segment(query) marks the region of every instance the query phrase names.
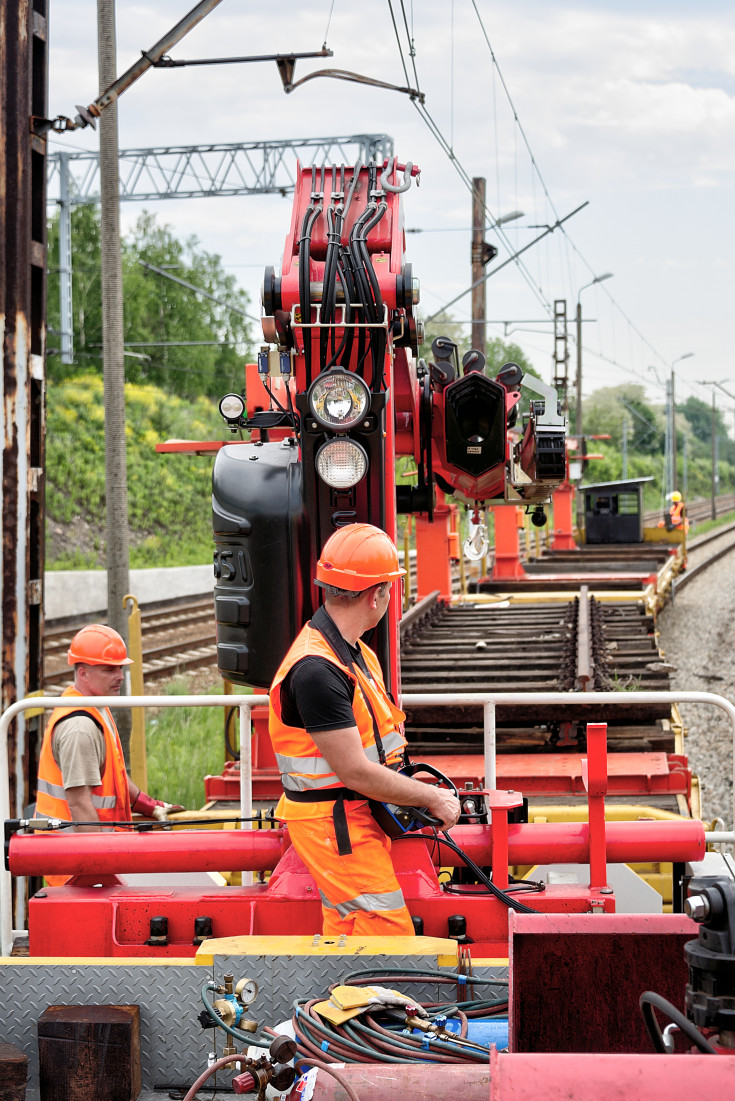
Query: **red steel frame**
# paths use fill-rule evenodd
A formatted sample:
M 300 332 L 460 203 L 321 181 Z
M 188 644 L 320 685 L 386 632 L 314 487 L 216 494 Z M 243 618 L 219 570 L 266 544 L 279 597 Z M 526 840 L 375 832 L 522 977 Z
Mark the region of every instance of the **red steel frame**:
M 71 884 L 37 893 L 28 905 L 31 955 L 169 956 L 194 955 L 194 918 L 210 916 L 215 937 L 254 934 L 311 935 L 321 928 L 321 910 L 314 882 L 290 846 L 286 829 L 223 831 L 182 831 L 149 833 L 13 835 L 9 845 L 9 868 L 15 875 L 38 875 L 50 870 L 77 877 Z M 452 838 L 478 866 L 490 866 L 496 886 L 507 886 L 509 866 L 563 863 L 590 864 L 590 885 L 552 885 L 531 897 L 533 909 L 547 913 L 614 912 L 614 896 L 606 884 L 606 863 L 702 860 L 705 848 L 703 823 L 691 820 L 604 822 L 604 798 L 607 791 L 606 725 L 589 724 L 587 757 L 582 761 L 582 775 L 588 791 L 589 823 L 509 823 L 508 813 L 523 802 L 519 791 L 486 792 L 493 823 L 456 826 Z M 506 955 L 508 908 L 480 887 L 458 896 L 441 889 L 437 869 L 462 862 L 430 835 L 414 835 L 392 846 L 396 873 L 412 914 L 423 919 L 425 935 L 446 936 L 449 916 L 464 912 L 473 955 Z M 228 870 L 274 871 L 269 880 L 250 887 L 198 890 L 194 888 L 128 889 L 117 874 Z M 147 946 L 150 918 L 161 914 L 169 918 L 169 944 Z

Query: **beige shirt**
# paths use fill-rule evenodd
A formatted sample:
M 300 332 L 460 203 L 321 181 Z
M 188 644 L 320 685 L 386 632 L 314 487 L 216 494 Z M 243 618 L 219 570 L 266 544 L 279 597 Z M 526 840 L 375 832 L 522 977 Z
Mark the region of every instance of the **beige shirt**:
M 85 715 L 74 715 L 58 723 L 54 730 L 52 741 L 53 756 L 62 773 L 64 789 L 84 786 L 93 787 L 100 784 L 106 758 L 106 751 L 104 735 L 92 718 Z

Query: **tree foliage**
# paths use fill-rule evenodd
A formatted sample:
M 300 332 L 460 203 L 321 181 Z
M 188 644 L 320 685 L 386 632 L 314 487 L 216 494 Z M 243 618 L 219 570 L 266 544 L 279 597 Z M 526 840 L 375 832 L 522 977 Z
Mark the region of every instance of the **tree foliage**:
M 648 455 L 663 453 L 665 436 L 664 414 L 662 409 L 655 409 L 646 401 L 644 386 L 626 383 L 615 387 L 606 387 L 593 392 L 584 404 L 584 433 L 591 435 L 609 435 L 612 446 L 618 451 L 622 450 L 623 432 L 623 422 L 627 420 L 627 437 L 629 450 Z
M 713 427 L 718 441 L 718 451 L 720 459 L 732 463 L 735 456 L 735 445 L 728 435 L 728 426 L 722 411 L 715 402 L 714 411 L 711 404 L 691 396 L 677 407 L 678 428 L 681 417 L 685 419 L 690 429 L 690 439 L 693 455 L 705 457 L 711 454 Z
M 236 286 L 235 278 L 224 271 L 220 256 L 202 250 L 195 235 L 181 242 L 168 226 L 158 224 L 154 215 L 144 212 L 123 242 L 124 339 L 129 353 L 126 357 L 126 381 L 151 383 L 187 399 L 202 395 L 217 398 L 230 389 L 241 389 L 244 365 L 251 343 L 250 323 L 244 315 L 249 309 L 248 295 Z M 62 364 L 60 354 L 48 355 L 48 378 L 53 383 L 90 371 L 102 372 L 102 323 L 99 210 L 95 205 L 81 204 L 73 208 L 72 219 L 74 364 Z M 59 348 L 59 273 L 53 267 L 58 251 L 58 215 L 49 225 L 49 275 L 48 308 L 50 349 Z M 220 301 L 213 301 L 143 266 L 145 262 L 191 284 Z

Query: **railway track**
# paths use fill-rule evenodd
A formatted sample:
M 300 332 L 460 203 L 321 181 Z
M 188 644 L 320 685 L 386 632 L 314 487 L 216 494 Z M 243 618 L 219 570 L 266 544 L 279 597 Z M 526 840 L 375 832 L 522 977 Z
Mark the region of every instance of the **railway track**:
M 143 644 L 143 671 L 146 688 L 153 687 L 181 673 L 206 669 L 216 672 L 216 650 L 213 597 L 205 596 L 188 601 L 141 608 L 141 620 Z M 65 656 L 71 639 L 80 624 L 65 622 L 61 625 L 47 624 L 44 651 L 44 675 L 43 686 L 45 694 L 55 694 L 69 684 L 69 671 Z
M 407 691 L 436 690 L 432 672 L 440 653 L 451 654 L 455 666 L 447 683 L 477 687 L 480 679 L 486 686 L 501 681 L 505 688 L 530 685 L 531 681 L 549 686 L 560 666 L 560 648 L 565 631 L 552 616 L 552 621 L 518 616 L 518 609 L 508 609 L 511 613 L 504 622 L 499 611 L 486 613 L 498 627 L 501 641 L 494 643 L 490 635 L 473 638 L 476 627 L 460 620 L 468 615 L 457 609 L 457 617 L 446 630 L 437 628 L 435 643 L 427 643 L 421 657 L 403 657 L 404 685 Z M 141 608 L 145 684 L 150 689 L 181 673 L 207 670 L 216 673 L 216 645 L 212 596 Z M 59 693 L 70 681 L 65 654 L 72 636 L 84 620 L 46 623 L 43 690 L 47 694 Z M 523 672 L 512 668 L 512 661 L 506 658 L 508 638 L 517 638 L 522 642 Z M 724 531 L 713 532 L 691 541 L 691 552 L 723 539 L 729 531 L 735 531 L 733 524 Z M 710 501 L 694 502 L 687 512 L 694 522 L 710 519 Z M 639 675 L 622 669 L 620 654 L 612 661 L 613 675 L 622 679 Z M 718 497 L 718 513 L 725 513 L 735 507 L 735 495 Z M 410 625 L 417 621 L 415 608 L 403 618 L 402 639 L 407 638 Z M 701 567 L 698 563 L 676 582 L 680 586 Z M 646 516 L 646 523 L 654 523 L 658 513 Z M 563 556 L 557 555 L 554 560 L 563 568 Z M 610 548 L 600 548 L 600 554 L 609 556 Z M 640 557 L 640 552 L 632 547 L 631 557 Z M 646 688 L 654 686 L 646 675 Z M 610 642 L 619 644 L 621 640 L 611 637 Z M 717 557 L 726 552 L 717 547 Z

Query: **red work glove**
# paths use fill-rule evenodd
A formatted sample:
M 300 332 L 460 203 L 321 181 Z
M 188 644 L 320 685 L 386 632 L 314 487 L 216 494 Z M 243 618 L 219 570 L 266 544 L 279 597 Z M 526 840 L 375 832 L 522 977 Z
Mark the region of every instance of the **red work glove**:
M 161 820 L 164 819 L 169 811 L 175 811 L 184 810 L 183 806 L 170 804 L 153 798 L 149 795 L 141 791 L 132 805 L 131 809 L 144 816 Z

